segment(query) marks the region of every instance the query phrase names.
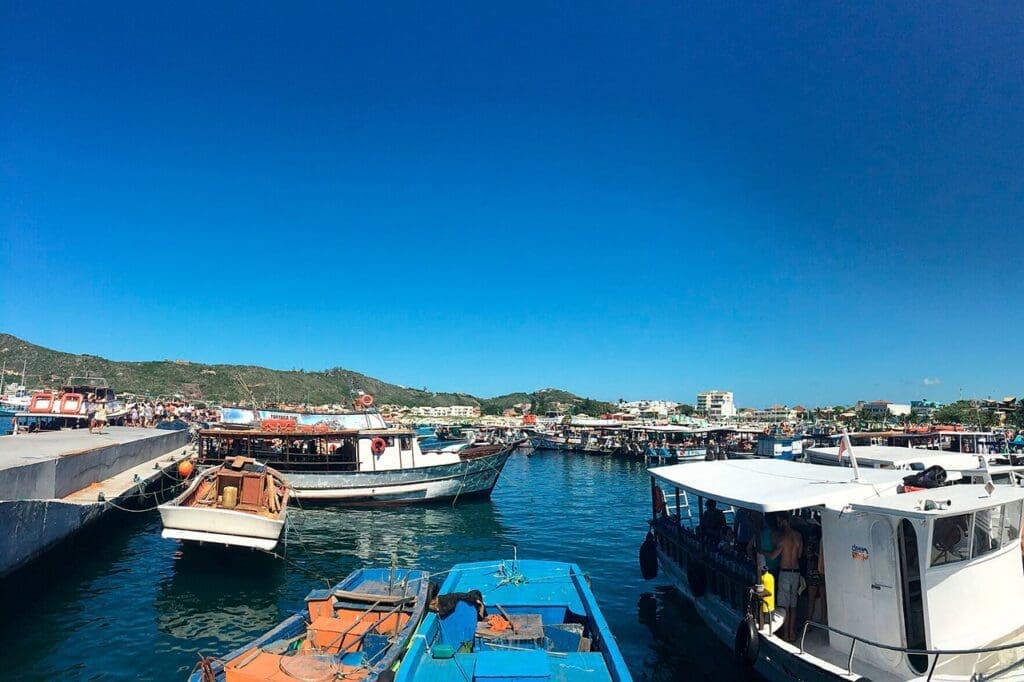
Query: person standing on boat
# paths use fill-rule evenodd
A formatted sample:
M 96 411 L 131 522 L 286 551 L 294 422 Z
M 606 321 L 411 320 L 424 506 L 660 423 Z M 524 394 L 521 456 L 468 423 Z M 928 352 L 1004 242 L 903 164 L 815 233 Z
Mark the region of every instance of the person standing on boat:
M 777 547 L 771 554 L 767 555 L 768 559 L 780 558 L 781 562 L 777 586 L 777 605 L 786 609 L 783 627 L 783 639 L 790 642 L 796 640 L 796 613 L 800 576 L 799 562 L 802 554 L 803 544 L 800 534 L 791 527 L 789 515 L 783 515 L 778 518 L 779 530 L 779 538 Z

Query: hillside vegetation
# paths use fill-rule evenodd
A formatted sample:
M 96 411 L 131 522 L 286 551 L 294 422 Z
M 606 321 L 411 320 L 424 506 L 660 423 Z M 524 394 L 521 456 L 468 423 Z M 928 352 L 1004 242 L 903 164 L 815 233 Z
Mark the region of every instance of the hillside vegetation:
M 261 403 L 345 404 L 360 390 L 374 395 L 378 403 L 414 406 L 480 405 L 483 413 L 499 414 L 516 403 L 531 403 L 539 406 L 534 412 L 542 412 L 555 401 L 608 411 L 610 405 L 580 398 L 571 393 L 554 389 L 482 399 L 463 393 L 439 393 L 403 387 L 342 368 L 334 368 L 319 372 L 298 370 L 286 371 L 248 365 L 211 365 L 170 360 L 138 362 L 121 362 L 87 354 L 70 354 L 38 346 L 8 334 L 0 334 L 0 362 L 6 362 L 8 382 L 21 373 L 25 362 L 29 389 L 42 385 L 55 386 L 70 376 L 104 376 L 116 391 L 155 397 L 185 396 L 191 399 L 229 403 L 248 402 L 251 396 Z

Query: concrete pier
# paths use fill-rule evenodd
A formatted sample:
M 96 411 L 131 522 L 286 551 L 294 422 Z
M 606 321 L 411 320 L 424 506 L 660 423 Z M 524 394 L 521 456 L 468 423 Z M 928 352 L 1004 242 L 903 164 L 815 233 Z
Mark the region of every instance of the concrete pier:
M 164 476 L 183 457 L 188 438 L 188 432 L 108 426 L 102 434 L 91 434 L 86 430 L 50 432 L 0 437 L 0 576 L 10 573 L 109 511 L 125 504 L 147 485 Z

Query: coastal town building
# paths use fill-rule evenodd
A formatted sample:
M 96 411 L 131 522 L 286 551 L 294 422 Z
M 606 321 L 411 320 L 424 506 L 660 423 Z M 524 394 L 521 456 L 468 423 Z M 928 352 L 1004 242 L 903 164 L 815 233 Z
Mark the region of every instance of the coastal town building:
M 422 407 L 415 407 L 410 410 L 410 415 L 421 417 L 480 417 L 480 410 L 479 406 L 470 406 L 456 405 L 454 406 Z
M 754 410 L 752 414 L 753 421 L 764 423 L 787 422 L 797 419 L 797 414 L 795 410 L 784 405 L 773 405 L 762 409 Z
M 930 420 L 936 411 L 944 405 L 938 402 L 925 399 L 915 401 L 911 401 L 911 414 L 916 417 L 923 420 Z
M 877 419 L 884 419 L 889 416 L 905 416 L 911 414 L 911 405 L 894 403 L 883 400 L 876 400 L 863 403 L 861 409 L 868 418 Z
M 643 418 L 664 418 L 676 411 L 680 404 L 678 402 L 663 400 L 639 400 L 618 403 L 619 412 L 625 415 Z
M 697 412 L 706 416 L 711 419 L 731 418 L 735 417 L 737 413 L 734 401 L 733 391 L 710 390 L 698 392 L 696 408 Z

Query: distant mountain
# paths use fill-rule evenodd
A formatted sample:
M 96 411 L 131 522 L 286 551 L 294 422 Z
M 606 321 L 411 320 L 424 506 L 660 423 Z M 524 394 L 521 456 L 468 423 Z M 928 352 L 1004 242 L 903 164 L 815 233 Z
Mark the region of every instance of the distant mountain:
M 179 395 L 212 402 L 248 402 L 250 391 L 257 401 L 320 404 L 346 404 L 356 392 L 363 391 L 374 395 L 378 404 L 423 406 L 479 405 L 485 414 L 498 414 L 518 403 L 530 403 L 536 406 L 535 412 L 542 412 L 557 403 L 573 406 L 576 412 L 599 409 L 603 412 L 612 409 L 610 404 L 581 398 L 569 392 L 553 389 L 481 399 L 465 393 L 439 393 L 403 387 L 342 368 L 334 368 L 319 372 L 298 370 L 286 371 L 248 365 L 210 365 L 170 359 L 161 361 L 129 362 L 114 361 L 88 354 L 70 354 L 35 345 L 11 335 L 0 333 L 0 363 L 6 362 L 7 374 L 6 383 L 19 376 L 25 362 L 29 388 L 45 385 L 54 386 L 72 376 L 104 376 L 116 391 L 156 397 Z

